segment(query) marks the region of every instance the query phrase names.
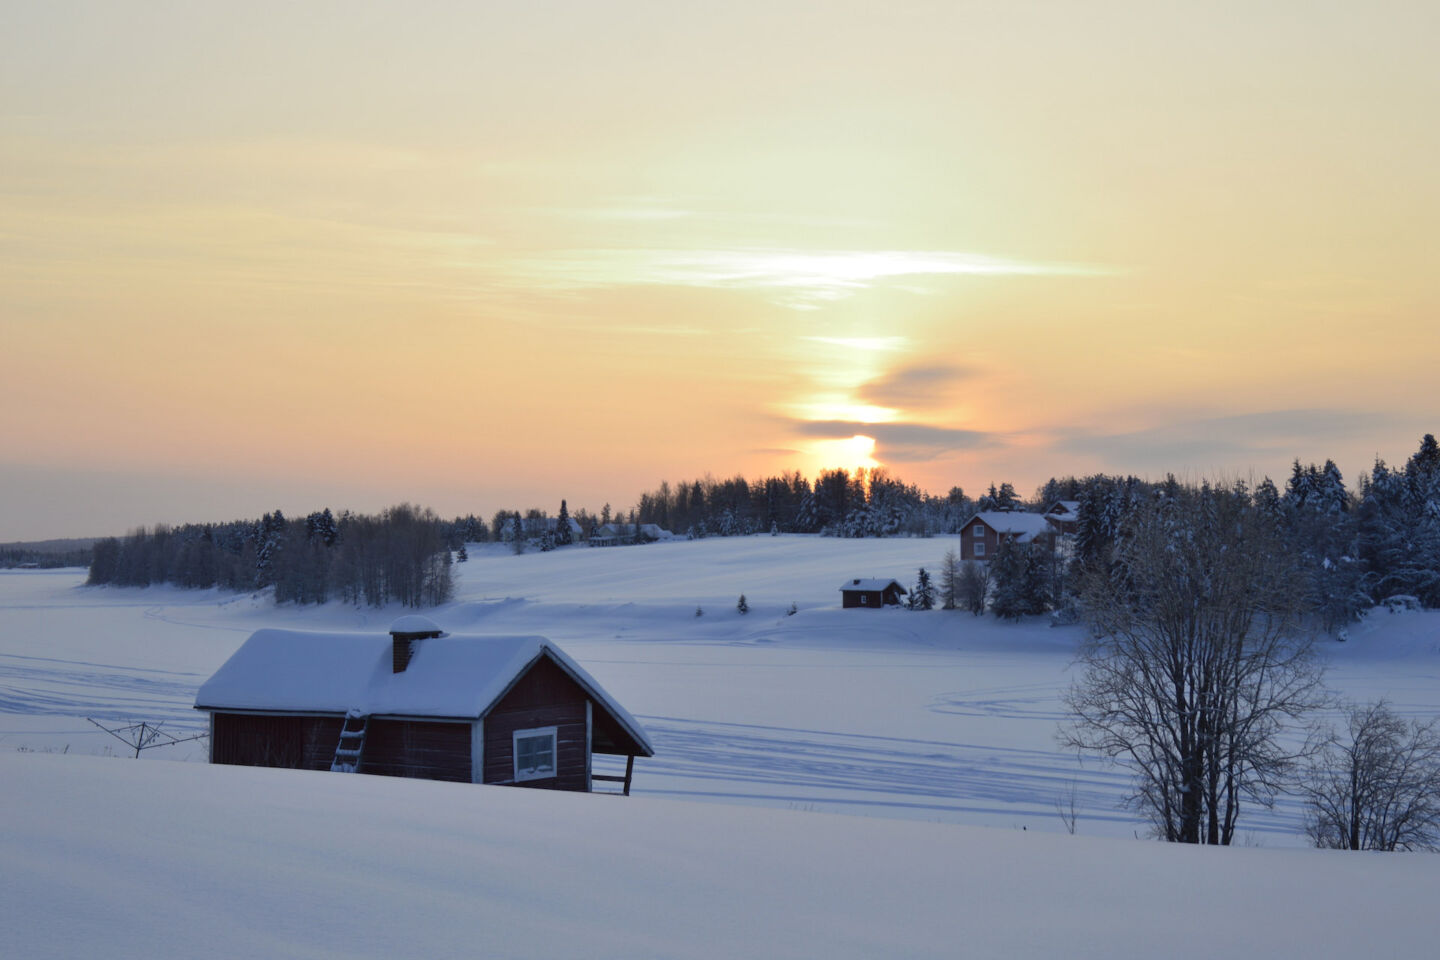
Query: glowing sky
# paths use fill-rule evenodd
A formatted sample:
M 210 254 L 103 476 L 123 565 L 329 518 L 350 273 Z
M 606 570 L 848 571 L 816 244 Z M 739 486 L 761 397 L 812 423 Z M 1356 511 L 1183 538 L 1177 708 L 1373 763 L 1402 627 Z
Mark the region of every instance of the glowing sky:
M 418 501 L 448 515 L 516 507 L 627 505 L 661 480 L 877 463 L 933 492 L 1010 480 L 1024 494 L 1049 476 L 1092 471 L 1282 476 L 1292 458 L 1337 460 L 1350 483 L 1377 455 L 1402 461 L 1440 420 L 1434 373 L 1440 353 L 1440 72 L 1433 63 L 1440 8 L 1428 3 L 625 3 L 0 3 L 0 540 L 120 532 L 133 525 Z

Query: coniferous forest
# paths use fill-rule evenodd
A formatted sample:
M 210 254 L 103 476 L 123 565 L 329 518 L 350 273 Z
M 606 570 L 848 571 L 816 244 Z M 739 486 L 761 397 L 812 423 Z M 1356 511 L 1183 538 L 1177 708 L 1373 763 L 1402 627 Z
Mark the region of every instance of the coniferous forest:
M 1105 563 L 1136 510 L 1159 499 L 1235 506 L 1265 518 L 1285 544 L 1284 557 L 1303 575 L 1306 608 L 1329 629 L 1337 629 L 1374 604 L 1400 595 L 1427 607 L 1440 607 L 1440 445 L 1427 433 L 1416 452 L 1400 467 L 1379 461 L 1349 489 L 1334 462 L 1304 465 L 1297 460 L 1282 487 L 1267 477 L 1252 487 L 1245 483 L 1184 485 L 1171 476 L 1159 482 L 1108 475 L 1051 479 L 1026 501 L 1006 482 L 973 499 L 958 487 L 936 497 L 883 471 L 824 470 L 812 483 L 797 472 L 750 481 L 742 477 L 663 483 L 643 493 L 629 511 L 570 509 L 563 500 L 556 518 L 539 508 L 497 511 L 489 524 L 473 515 L 443 521 L 430 510 L 402 504 L 374 517 L 324 509 L 293 520 L 276 511 L 257 520 L 162 526 L 95 542 L 89 584 L 142 585 L 158 583 L 247 591 L 273 587 L 275 602 L 432 605 L 447 601 L 451 592 L 450 563 L 465 560 L 464 543 L 503 540 L 515 550 L 547 550 L 570 543 L 572 518 L 582 543 L 605 523 L 651 524 L 688 538 L 776 533 L 806 533 L 850 537 L 954 535 L 976 511 L 1042 511 L 1059 499 L 1079 502 L 1078 532 L 1059 555 L 1037 545 L 1006 544 L 987 570 L 989 610 L 1005 617 L 1068 609 L 1079 595 L 1084 574 Z M 976 607 L 951 596 L 945 606 Z M 966 578 L 958 568 L 947 572 L 957 584 Z

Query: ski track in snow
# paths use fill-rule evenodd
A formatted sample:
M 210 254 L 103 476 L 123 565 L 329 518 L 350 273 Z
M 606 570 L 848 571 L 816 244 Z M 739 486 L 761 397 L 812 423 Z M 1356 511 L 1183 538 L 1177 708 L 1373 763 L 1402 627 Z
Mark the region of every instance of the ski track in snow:
M 657 744 L 657 756 L 646 763 L 647 775 L 697 781 L 695 789 L 646 791 L 663 794 L 784 799 L 797 802 L 859 804 L 951 811 L 1013 812 L 1016 803 L 1048 804 L 1076 783 L 1078 803 L 1092 809 L 1114 806 L 1115 794 L 1128 783 L 1123 773 L 1094 770 L 1078 772 L 1072 755 L 1055 752 L 817 730 L 650 716 L 641 718 Z M 707 788 L 704 784 L 784 788 L 778 795 Z
M 1030 684 L 990 687 L 941 694 L 932 700 L 929 709 L 937 713 L 962 716 L 1039 720 L 1060 723 L 1067 715 L 1059 709 L 1055 698 L 1056 686 L 1052 684 Z
M 195 693 L 207 677 L 196 674 L 130 667 L 109 664 L 0 653 L 0 713 L 74 717 L 114 720 L 145 719 L 198 730 L 206 728 L 205 719 L 192 709 Z

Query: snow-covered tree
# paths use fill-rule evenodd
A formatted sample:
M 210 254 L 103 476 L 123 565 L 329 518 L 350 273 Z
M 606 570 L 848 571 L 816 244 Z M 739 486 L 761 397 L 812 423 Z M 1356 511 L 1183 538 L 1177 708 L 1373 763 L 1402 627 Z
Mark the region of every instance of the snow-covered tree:
M 1127 760 L 1137 780 L 1132 802 L 1152 820 L 1159 836 L 1174 842 L 1231 844 L 1242 802 L 1270 805 L 1304 752 L 1287 729 L 1323 701 L 1322 674 L 1307 632 L 1297 628 L 1304 604 L 1304 585 L 1282 539 L 1251 505 L 1227 491 L 1167 489 L 1158 496 L 1128 513 L 1110 566 L 1091 571 L 1084 602 L 1093 632 L 1078 655 L 1085 673 L 1065 697 L 1074 721 L 1062 732 L 1065 745 Z
M 573 541 L 573 536 L 570 526 L 570 518 L 566 501 L 562 499 L 557 520 L 555 534 L 555 544 L 560 545 L 570 545 Z
M 1046 545 L 1037 542 L 1022 544 L 1011 538 L 1002 539 L 989 564 L 993 585 L 990 608 L 999 618 L 1015 620 L 1025 616 L 1043 613 L 1048 609 L 1048 585 L 1046 575 Z
M 959 606 L 977 616 L 982 615 L 985 611 L 990 590 L 990 571 L 988 566 L 968 559 L 962 565 L 957 589 Z
M 955 610 L 959 604 L 961 573 L 961 565 L 955 550 L 947 551 L 942 561 L 940 572 L 940 597 L 943 610 Z
M 918 570 L 916 583 L 908 599 L 908 605 L 910 609 L 929 611 L 934 608 L 935 600 L 935 591 L 931 577 L 923 566 Z

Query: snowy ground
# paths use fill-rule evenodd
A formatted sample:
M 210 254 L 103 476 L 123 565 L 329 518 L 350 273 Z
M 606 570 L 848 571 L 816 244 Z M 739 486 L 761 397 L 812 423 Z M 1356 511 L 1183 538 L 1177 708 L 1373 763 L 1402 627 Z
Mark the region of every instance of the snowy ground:
M 1433 904 L 1440 893 L 1440 871 L 1432 854 L 1369 855 L 1298 849 L 1221 849 L 670 801 L 644 797 L 616 798 L 322 773 L 8 753 L 0 757 L 0 954 L 27 960 L 199 958 L 674 958 L 1105 958 L 1404 958 L 1434 956 Z
M 21 957 L 712 956 L 1327 957 L 1430 955 L 1440 870 L 1433 855 L 1352 855 L 1310 850 L 1204 850 L 1122 841 L 1146 829 L 1122 806 L 1124 772 L 1058 750 L 1053 739 L 1079 629 L 1003 624 L 958 613 L 840 610 L 838 585 L 853 576 L 894 576 L 906 583 L 953 545 L 947 540 L 848 541 L 762 537 L 517 556 L 477 547 L 459 572 L 458 600 L 429 614 L 452 632 L 541 633 L 553 637 L 646 725 L 659 753 L 639 763 L 630 800 L 368 777 L 95 758 L 127 751 L 83 719 L 163 721 L 176 734 L 204 729 L 191 705 L 196 688 L 253 630 L 266 626 L 383 631 L 400 609 L 275 608 L 267 596 L 83 587 L 79 571 L 0 571 L 0 955 Z M 1432 717 L 1440 708 L 1440 614 L 1376 614 L 1326 646 L 1332 686 L 1354 699 L 1387 695 L 1402 713 Z M 1298 807 L 1246 813 L 1241 839 L 1268 847 L 1300 847 Z M 1065 836 L 1055 806 L 1075 789 L 1079 837 Z M 149 751 L 147 760 L 203 760 L 203 748 L 192 744 Z M 743 591 L 753 611 L 734 610 Z
M 1058 749 L 1054 736 L 1080 628 L 1051 628 L 1042 621 L 1015 625 L 953 612 L 840 610 L 838 586 L 853 576 L 893 576 L 908 584 L 921 564 L 933 569 L 953 540 L 858 540 L 763 536 L 604 549 L 574 548 L 515 556 L 497 547 L 472 547 L 470 562 L 457 565 L 457 601 L 429 614 L 452 632 L 540 633 L 554 638 L 644 723 L 657 747 L 657 757 L 637 763 L 637 795 L 1052 831 L 1063 829 L 1055 803 L 1075 793 L 1080 834 L 1130 837 L 1146 829 L 1121 803 L 1128 781 L 1123 771 Z M 203 729 L 203 718 L 190 709 L 196 687 L 254 630 L 266 626 L 383 631 L 400 609 L 274 607 L 269 598 L 174 589 L 83 588 L 79 571 L 0 571 L 0 751 L 126 752 L 83 719 L 164 721 L 175 733 Z M 1426 717 L 1440 712 L 1440 614 L 1377 614 L 1351 630 L 1349 643 L 1326 643 L 1332 685 L 1352 698 L 1390 697 L 1400 711 Z M 1275 846 L 1300 844 L 1298 806 L 1284 801 L 1275 811 L 1247 810 L 1240 829 L 1244 842 Z M 203 746 L 185 745 L 150 751 L 149 758 L 203 759 Z M 734 607 L 742 591 L 752 607 L 744 617 Z

